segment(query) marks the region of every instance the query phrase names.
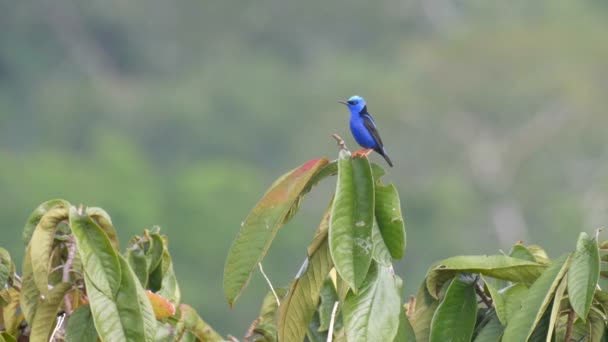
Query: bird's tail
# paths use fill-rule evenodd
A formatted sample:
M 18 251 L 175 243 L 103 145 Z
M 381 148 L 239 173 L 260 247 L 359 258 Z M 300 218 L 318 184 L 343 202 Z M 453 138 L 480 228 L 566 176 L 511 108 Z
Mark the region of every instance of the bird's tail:
M 383 156 L 383 157 L 386 161 L 390 167 L 393 167 L 392 161 L 391 160 L 384 150 L 384 149 L 380 150 L 377 150 L 378 153 Z

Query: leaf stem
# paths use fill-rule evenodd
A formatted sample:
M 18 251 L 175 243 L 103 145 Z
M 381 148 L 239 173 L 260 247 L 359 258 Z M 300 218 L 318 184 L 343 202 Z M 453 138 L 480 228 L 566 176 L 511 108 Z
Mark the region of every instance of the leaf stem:
M 492 301 L 486 294 L 480 283 L 476 281 L 475 288 L 475 290 L 477 294 L 481 299 L 486 306 L 488 308 L 492 308 L 493 304 L 492 305 Z
M 262 265 L 261 261 L 258 265 L 261 273 L 265 279 L 271 290 L 276 300 L 277 304 L 277 306 L 280 306 L 280 300 L 269 279 L 265 273 L 262 266 Z
M 76 248 L 76 244 L 73 236 L 70 236 L 68 242 L 68 254 L 66 262 L 63 268 L 62 281 L 65 282 L 70 282 L 70 272 L 74 260 Z M 64 309 L 67 314 L 72 314 L 72 307 L 70 297 L 66 294 L 64 297 Z
M 334 304 L 331 315 L 330 321 L 327 338 L 326 342 L 332 342 L 333 338 L 333 333 L 335 320 L 338 307 L 339 303 L 339 301 L 336 301 Z

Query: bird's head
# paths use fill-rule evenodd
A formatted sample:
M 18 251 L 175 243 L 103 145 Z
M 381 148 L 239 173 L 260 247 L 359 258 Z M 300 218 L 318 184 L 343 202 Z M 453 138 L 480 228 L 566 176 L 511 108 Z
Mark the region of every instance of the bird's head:
M 365 100 L 361 97 L 357 95 L 355 95 L 351 97 L 346 101 L 339 101 L 339 103 L 341 103 L 347 106 L 351 112 L 351 113 L 355 113 L 357 114 L 361 112 L 366 106 L 366 104 Z

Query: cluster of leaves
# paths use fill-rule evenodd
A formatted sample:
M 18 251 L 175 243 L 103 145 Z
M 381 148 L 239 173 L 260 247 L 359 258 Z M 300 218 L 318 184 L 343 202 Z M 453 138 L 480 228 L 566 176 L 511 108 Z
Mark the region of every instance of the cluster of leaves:
M 419 341 L 443 341 L 447 340 L 468 341 L 583 341 L 607 341 L 606 322 L 608 315 L 608 293 L 600 289 L 598 282 L 600 275 L 600 251 L 607 252 L 608 242 L 598 245 L 597 238 L 592 238 L 581 232 L 575 251 L 551 261 L 541 246 L 516 244 L 508 255 L 476 256 L 458 256 L 441 261 L 431 268 L 416 297 L 407 305 L 415 335 Z
M 32 213 L 25 226 L 23 237 L 26 247 L 21 278 L 16 272 L 16 268 L 9 255 L 4 249 L 0 249 L 0 305 L 2 309 L 0 317 L 0 342 L 21 341 L 113 341 L 211 341 L 221 340 L 220 336 L 207 325 L 190 306 L 180 303 L 180 291 L 175 275 L 166 237 L 159 234 L 159 229 L 146 230 L 143 235 L 134 237 L 129 243 L 125 254 L 119 253 L 119 242 L 109 215 L 99 207 L 77 208 L 62 200 L 52 200 L 42 204 Z
M 311 160 L 281 177 L 274 183 L 244 222 L 230 250 L 225 267 L 224 288 L 228 303 L 233 304 L 267 251 L 279 229 L 294 215 L 304 194 L 322 179 L 338 173 L 336 192 L 307 251 L 307 256 L 303 266 L 287 289 L 277 289 L 276 300 L 270 293 L 264 302 L 260 316 L 253 324 L 250 335 L 258 334 L 256 341 L 324 341 L 328 339 L 355 341 L 533 341 L 607 341 L 608 293 L 599 288 L 601 251 L 608 251 L 608 241 L 598 246 L 598 239 L 581 232 L 575 251 L 552 261 L 540 246 L 516 244 L 508 255 L 456 256 L 439 262 L 430 268 L 418 294 L 402 306 L 401 279 L 392 272 L 391 261 L 404 255 L 405 233 L 398 196 L 394 187 L 384 185 L 380 179 L 385 172 L 378 166 L 369 163 L 366 158 L 350 158 L 349 152 L 341 151 L 339 160 L 331 162 L 326 159 Z
M 394 185 L 384 185 L 380 179 L 385 171 L 365 158 L 351 158 L 349 151 L 341 150 L 339 159 L 331 162 L 326 158 L 312 160 L 280 177 L 271 187 L 246 219 L 228 254 L 224 275 L 224 289 L 228 302 L 232 305 L 246 285 L 252 273 L 265 255 L 278 231 L 296 212 L 304 195 L 323 178 L 337 173 L 336 191 L 307 250 L 305 262 L 289 287 L 280 291 L 280 306 L 274 301 L 274 313 L 268 301 L 263 308 L 257 325 L 253 331 L 259 335 L 258 341 L 303 341 L 306 337 L 311 341 L 325 341 L 329 337 L 335 340 L 365 341 L 389 341 L 404 340 L 407 333 L 413 335 L 401 303 L 402 281 L 393 271 L 392 260 L 403 257 L 406 239 L 398 194 Z

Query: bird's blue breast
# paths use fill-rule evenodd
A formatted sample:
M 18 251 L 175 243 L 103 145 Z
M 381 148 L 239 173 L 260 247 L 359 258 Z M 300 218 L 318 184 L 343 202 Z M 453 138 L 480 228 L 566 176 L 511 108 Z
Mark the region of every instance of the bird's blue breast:
M 368 148 L 376 148 L 378 147 L 372 135 L 367 129 L 365 125 L 362 117 L 358 114 L 352 114 L 350 120 L 350 126 L 351 132 L 357 143 L 363 147 Z

